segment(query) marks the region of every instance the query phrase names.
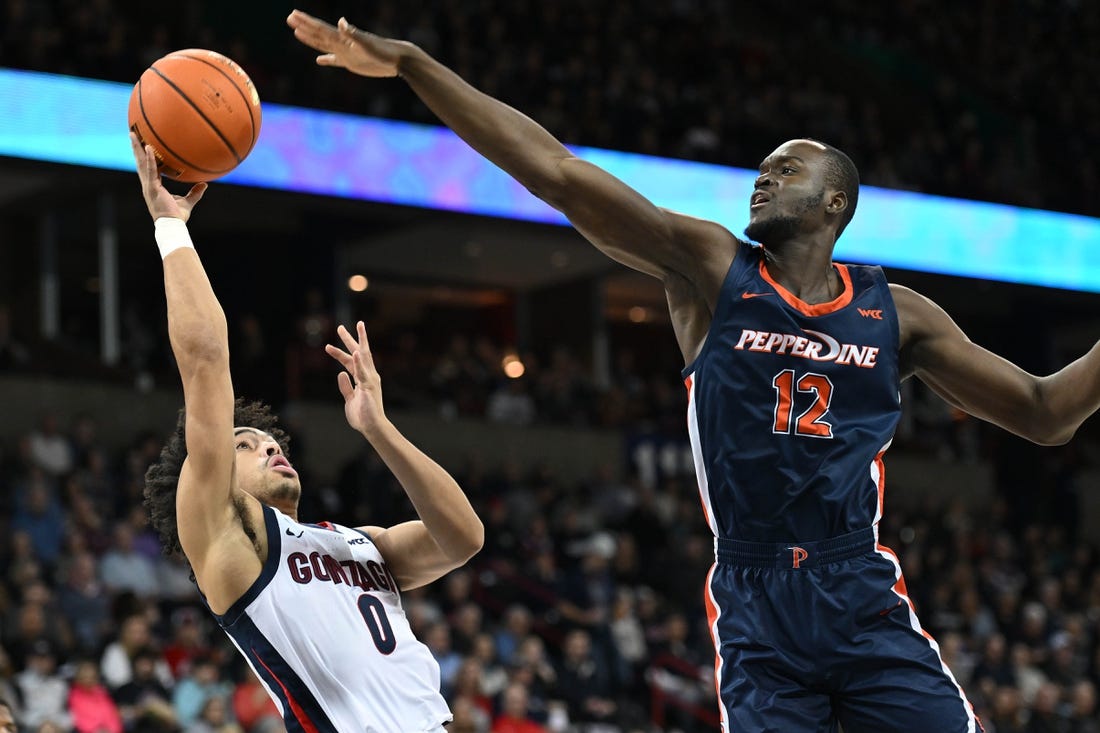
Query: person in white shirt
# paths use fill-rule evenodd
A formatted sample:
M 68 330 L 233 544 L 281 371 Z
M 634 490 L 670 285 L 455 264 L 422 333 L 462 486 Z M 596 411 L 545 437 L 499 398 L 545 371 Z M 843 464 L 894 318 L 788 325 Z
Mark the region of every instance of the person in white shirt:
M 183 385 L 185 407 L 176 431 L 146 475 L 146 505 L 165 545 L 186 555 L 207 606 L 270 693 L 291 731 L 377 731 L 441 733 L 452 716 L 439 690 L 439 668 L 428 649 L 414 637 L 401 603 L 401 592 L 427 584 L 467 562 L 483 545 L 484 528 L 460 487 L 446 471 L 409 442 L 384 415 L 380 381 L 362 321 L 354 335 L 342 326 L 337 331 L 342 348 L 326 344 L 325 351 L 344 369 L 337 377 L 348 423 L 370 443 L 405 490 L 420 518 L 388 528 L 303 523 L 297 515 L 302 484 L 286 453 L 285 436 L 266 407 L 234 399 L 226 319 L 189 236 L 186 221 L 207 187 L 197 183 L 186 196 L 173 196 L 162 186 L 153 149 L 130 135 L 139 177 L 162 257 L 170 340 Z M 258 241 L 256 257 L 265 257 Z

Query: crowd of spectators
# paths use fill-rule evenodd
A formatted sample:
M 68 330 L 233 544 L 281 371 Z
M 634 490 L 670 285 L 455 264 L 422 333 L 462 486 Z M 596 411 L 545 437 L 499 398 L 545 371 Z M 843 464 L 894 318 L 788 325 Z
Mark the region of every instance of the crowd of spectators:
M 672 0 L 663 3 L 452 0 L 429 4 L 383 1 L 361 10 L 332 0 L 316 0 L 301 7 L 330 20 L 348 13 L 363 28 L 417 42 L 484 90 L 518 106 L 568 142 L 752 167 L 784 138 L 810 136 L 833 143 L 852 154 L 867 183 L 1097 215 L 1100 175 L 1090 142 L 1100 138 L 1100 101 L 1092 92 L 1100 61 L 1083 40 L 1100 35 L 1100 5 L 1076 0 L 1004 0 L 968 3 L 921 0 L 870 4 L 853 0 L 834 0 L 808 8 L 800 3 L 732 4 L 718 0 Z M 255 0 L 231 4 L 191 3 L 166 18 L 157 8 L 118 0 L 13 0 L 5 4 L 0 28 L 0 65 L 132 81 L 155 59 L 177 48 L 206 47 L 231 55 L 251 73 L 264 100 L 420 121 L 432 121 L 431 115 L 401 84 L 356 84 L 341 74 L 314 68 L 311 51 L 297 46 L 283 24 L 282 12 Z
M 441 664 L 443 691 L 455 712 L 451 731 L 701 731 L 715 728 L 713 648 L 706 625 L 701 584 L 714 557 L 690 476 L 665 475 L 653 483 L 634 476 L 619 480 L 609 468 L 579 482 L 563 481 L 551 468 L 471 459 L 451 467 L 486 524 L 486 545 L 471 564 L 426 588 L 402 594 L 413 629 Z M 199 731 L 275 733 L 283 728 L 261 687 L 204 610 L 181 559 L 163 557 L 140 504 L 143 471 L 161 447 L 158 437 L 142 433 L 124 446 L 103 444 L 97 416 L 85 415 L 66 423 L 48 416 L 18 439 L 0 446 L 0 698 L 10 699 L 25 731 Z M 1100 677 L 1100 555 L 1095 544 L 1072 541 L 1062 525 L 1037 523 L 1009 532 L 1003 501 L 971 508 L 961 498 L 945 506 L 931 501 L 885 512 L 882 541 L 898 551 L 915 607 L 991 733 L 1097 733 L 1100 718 L 1096 698 Z M 305 485 L 302 517 L 384 525 L 410 518 L 413 509 L 373 451 L 366 450 L 345 466 L 332 487 Z M 920 491 L 919 487 L 893 485 L 890 492 Z
M 569 142 L 750 167 L 786 137 L 815 136 L 851 152 L 866 183 L 1098 215 L 1100 171 L 1088 143 L 1100 139 L 1100 98 L 1091 92 L 1100 59 L 1081 38 L 1100 37 L 1100 4 L 1072 0 L 957 3 L 917 0 L 873 4 L 840 0 L 817 6 L 679 0 L 666 3 L 441 1 L 430 6 L 382 1 L 362 12 L 325 0 L 301 6 L 328 19 L 347 13 L 363 28 L 414 40 L 484 90 L 518 106 Z M 713 653 L 702 606 L 702 582 L 713 555 L 689 477 L 615 480 L 610 470 L 574 485 L 545 468 L 471 460 L 453 467 L 486 524 L 486 547 L 469 567 L 403 598 L 415 630 L 440 662 L 456 733 L 536 731 L 607 725 L 620 731 L 714 729 Z M 0 694 L 12 702 L 25 731 L 276 732 L 283 729 L 262 689 L 203 608 L 181 560 L 162 557 L 140 504 L 143 471 L 159 452 L 158 436 L 138 435 L 126 446 L 103 444 L 93 415 L 62 424 L 49 417 L 0 449 Z M 1100 674 L 1100 554 L 1063 524 L 1037 515 L 1023 524 L 1003 502 L 973 508 L 962 502 L 886 512 L 882 542 L 898 550 L 918 612 L 991 733 L 1097 733 Z M 116 0 L 9 0 L 0 11 L 0 65 L 131 81 L 154 59 L 178 47 L 220 49 L 246 66 L 265 100 L 427 122 L 431 114 L 398 82 L 359 83 L 312 65 L 310 52 L 295 45 L 277 13 L 261 2 L 183 4 L 166 19 L 161 8 Z M 639 363 L 628 349 L 616 353 L 606 375 L 594 375 L 569 348 L 514 355 L 525 368 L 519 379 L 504 376 L 507 346 L 458 334 L 440 348 L 405 334 L 379 344 L 388 401 L 393 406 L 522 426 L 540 423 L 683 432 L 684 396 L 667 364 Z M 333 487 L 306 488 L 303 517 L 385 525 L 408 518 L 411 509 L 377 458 L 367 451 L 346 466 Z M 307 339 L 283 349 L 265 343 L 262 323 L 243 317 L 234 322 L 234 374 L 241 381 L 313 397 L 321 380 L 332 398 L 332 371 L 319 368 Z M 970 460 L 977 452 L 972 424 L 919 390 L 901 432 L 945 459 Z M 136 313 L 126 328 L 134 372 L 172 373 L 154 329 Z M 10 311 L 0 303 L 0 370 L 35 370 L 36 351 L 12 333 Z M 287 363 L 287 385 L 270 366 Z
M 868 183 L 1100 215 L 1100 174 L 1088 144 L 1100 138 L 1100 98 L 1088 91 L 1100 69 L 1087 44 L 1059 43 L 1057 39 L 1100 36 L 1100 4 L 1073 0 L 960 3 L 925 0 L 869 4 L 852 0 L 832 0 L 809 11 L 798 3 L 754 4 L 691 0 L 641 4 L 618 1 L 537 3 L 447 0 L 429 5 L 378 1 L 363 14 L 331 0 L 303 3 L 303 9 L 331 19 L 347 13 L 365 29 L 414 40 L 483 89 L 516 105 L 569 142 L 749 166 L 787 137 L 811 135 L 851 152 Z M 402 84 L 386 81 L 360 84 L 312 64 L 312 53 L 295 42 L 278 13 L 262 2 L 190 3 L 165 18 L 156 7 L 120 0 L 11 0 L 0 11 L 0 65 L 131 81 L 152 61 L 175 48 L 206 47 L 224 51 L 248 68 L 266 100 L 428 122 L 432 115 Z M 512 424 L 549 423 L 619 427 L 640 420 L 678 420 L 683 394 L 664 378 L 676 365 L 639 365 L 627 351 L 617 355 L 608 374 L 592 376 L 589 357 L 565 349 L 519 355 L 527 372 L 519 379 L 503 379 L 500 364 L 508 345 L 459 335 L 449 343 L 428 343 L 405 334 L 382 346 L 392 399 L 454 415 L 477 415 Z M 283 331 L 253 314 L 232 313 L 234 372 L 267 400 L 326 397 L 331 391 L 331 367 L 317 345 L 299 333 L 292 343 L 277 342 Z M 149 306 L 126 307 L 123 318 L 125 369 L 149 383 L 175 379 L 162 323 L 148 320 Z M 9 310 L 0 302 L 0 368 L 36 371 L 75 361 L 36 353 L 26 320 L 14 335 Z M 95 332 L 95 320 L 65 331 Z M 632 400 L 643 389 L 650 399 Z

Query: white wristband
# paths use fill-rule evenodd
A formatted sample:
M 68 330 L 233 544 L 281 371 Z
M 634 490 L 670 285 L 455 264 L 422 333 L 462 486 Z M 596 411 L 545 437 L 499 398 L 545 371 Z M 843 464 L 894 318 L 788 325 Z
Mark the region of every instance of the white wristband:
M 163 259 L 176 250 L 183 248 L 189 248 L 194 249 L 188 230 L 184 221 L 177 218 L 161 217 L 154 220 L 155 236 L 161 255 Z

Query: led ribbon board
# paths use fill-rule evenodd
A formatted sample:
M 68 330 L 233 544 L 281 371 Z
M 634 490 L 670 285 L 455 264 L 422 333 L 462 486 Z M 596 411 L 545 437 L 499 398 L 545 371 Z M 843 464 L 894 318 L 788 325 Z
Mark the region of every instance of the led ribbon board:
M 535 198 L 444 128 L 269 104 L 264 104 L 261 137 L 249 158 L 223 182 L 565 225 L 565 218 Z M 837 246 L 837 260 L 867 262 L 907 269 L 1100 293 L 1100 219 L 868 187 L 863 187 L 857 215 Z M 126 132 L 126 114 L 131 85 L 47 74 L 0 69 L 0 155 L 118 170 L 133 169 Z M 630 184 L 660 206 L 720 222 L 739 234 L 746 224 L 754 171 L 577 146 L 573 151 Z M 346 83 L 373 83 L 349 78 Z

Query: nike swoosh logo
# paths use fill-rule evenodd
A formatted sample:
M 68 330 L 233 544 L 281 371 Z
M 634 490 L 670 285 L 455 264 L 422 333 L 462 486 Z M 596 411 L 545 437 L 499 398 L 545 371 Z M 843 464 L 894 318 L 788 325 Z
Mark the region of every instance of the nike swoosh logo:
M 296 534 L 292 532 L 291 528 L 285 528 L 285 534 L 292 537 L 300 538 L 304 534 L 304 530 Z
M 758 297 L 773 295 L 773 293 L 751 293 L 745 292 L 740 296 L 744 299 L 748 299 Z

